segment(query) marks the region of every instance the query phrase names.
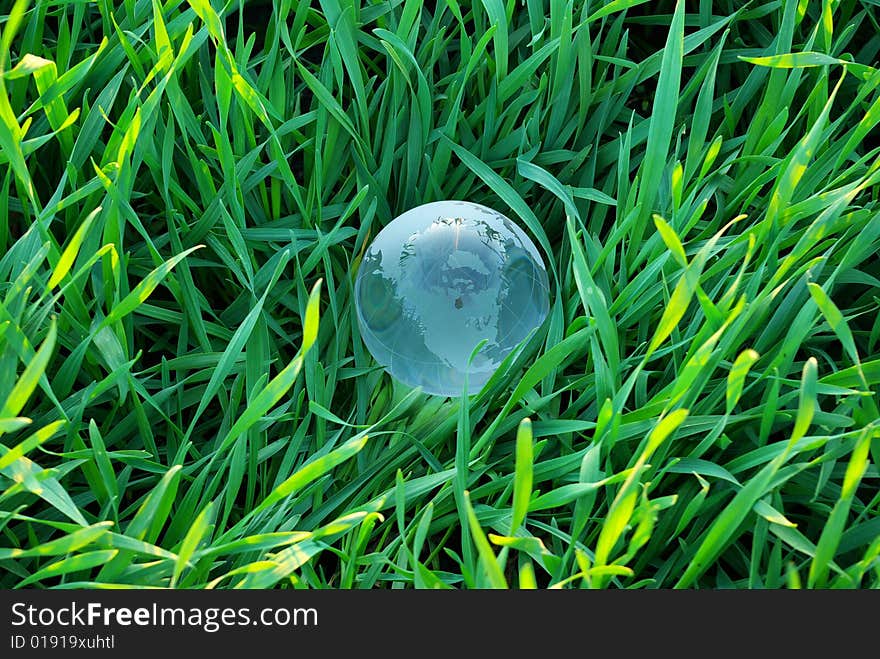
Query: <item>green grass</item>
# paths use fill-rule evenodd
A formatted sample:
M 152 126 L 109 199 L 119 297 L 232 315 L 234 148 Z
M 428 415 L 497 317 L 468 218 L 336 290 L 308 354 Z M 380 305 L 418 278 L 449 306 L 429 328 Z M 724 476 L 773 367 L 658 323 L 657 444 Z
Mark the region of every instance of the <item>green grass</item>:
M 880 7 L 875 0 L 522 2 L 389 1 L 47 0 L 4 4 L 0 47 L 0 587 L 368 588 L 443 587 L 683 588 L 880 587 L 880 69 Z M 464 400 L 429 397 L 393 382 L 364 350 L 352 309 L 352 282 L 366 243 L 396 215 L 421 202 L 460 197 L 493 206 L 519 222 L 540 247 L 551 270 L 551 311 L 545 326 L 505 363 L 483 390 Z

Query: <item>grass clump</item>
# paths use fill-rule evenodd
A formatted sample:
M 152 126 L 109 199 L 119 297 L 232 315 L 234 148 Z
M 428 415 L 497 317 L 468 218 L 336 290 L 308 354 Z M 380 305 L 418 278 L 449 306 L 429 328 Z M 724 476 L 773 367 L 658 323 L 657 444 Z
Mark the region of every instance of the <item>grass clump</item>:
M 880 257 L 880 83 L 878 6 L 866 0 L 670 2 L 407 2 L 128 0 L 121 2 L 15 2 L 0 19 L 0 525 L 0 587 L 386 588 L 880 587 Z M 545 327 L 477 394 L 464 400 L 429 397 L 400 387 L 374 365 L 358 334 L 350 295 L 361 252 L 383 225 L 411 206 L 438 199 L 468 199 L 495 207 L 520 223 L 542 249 L 552 274 L 551 312 Z

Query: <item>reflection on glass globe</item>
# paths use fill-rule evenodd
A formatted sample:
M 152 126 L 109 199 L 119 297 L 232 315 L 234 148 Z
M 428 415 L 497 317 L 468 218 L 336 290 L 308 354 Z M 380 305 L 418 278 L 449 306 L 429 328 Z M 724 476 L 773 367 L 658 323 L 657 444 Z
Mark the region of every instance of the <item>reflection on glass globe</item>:
M 488 380 L 504 358 L 546 318 L 549 308 L 549 287 L 547 273 L 539 252 L 526 234 L 509 219 L 486 206 L 462 201 L 440 201 L 417 206 L 394 219 L 378 235 L 366 251 L 355 282 L 355 304 L 363 342 L 376 360 L 396 379 L 433 395 L 461 396 L 466 372 L 469 392 L 477 392 Z M 482 340 L 487 341 L 468 366 L 469 357 Z

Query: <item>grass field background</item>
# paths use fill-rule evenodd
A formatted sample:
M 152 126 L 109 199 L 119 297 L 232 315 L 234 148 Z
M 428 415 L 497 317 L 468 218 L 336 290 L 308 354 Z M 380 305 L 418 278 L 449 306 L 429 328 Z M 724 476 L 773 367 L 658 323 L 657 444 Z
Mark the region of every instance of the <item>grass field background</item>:
M 0 587 L 370 588 L 433 587 L 691 588 L 880 587 L 880 140 L 880 7 L 875 0 L 638 2 L 345 0 L 302 1 L 49 0 L 2 4 L 0 50 Z M 494 207 L 518 222 L 540 247 L 551 272 L 551 313 L 543 328 L 507 361 L 482 391 L 466 399 L 430 397 L 395 384 L 364 350 L 351 304 L 354 275 L 368 241 L 398 213 L 437 199 L 467 199 Z

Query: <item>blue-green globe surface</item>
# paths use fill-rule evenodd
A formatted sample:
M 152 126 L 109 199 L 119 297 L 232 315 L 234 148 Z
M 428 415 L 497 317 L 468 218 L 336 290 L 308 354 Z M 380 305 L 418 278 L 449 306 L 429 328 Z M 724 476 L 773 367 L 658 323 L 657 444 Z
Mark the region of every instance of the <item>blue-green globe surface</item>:
M 503 214 L 479 204 L 462 201 L 441 201 L 421 205 L 398 216 L 380 232 L 365 253 L 356 278 L 355 301 L 361 336 L 370 353 L 394 378 L 412 387 L 421 386 L 426 393 L 447 396 L 461 396 L 467 372 L 469 394 L 478 391 L 497 369 L 503 359 L 546 318 L 549 308 L 549 287 L 547 273 L 538 250 L 525 233 Z M 468 360 L 475 347 L 485 338 L 486 342 L 468 366 Z

